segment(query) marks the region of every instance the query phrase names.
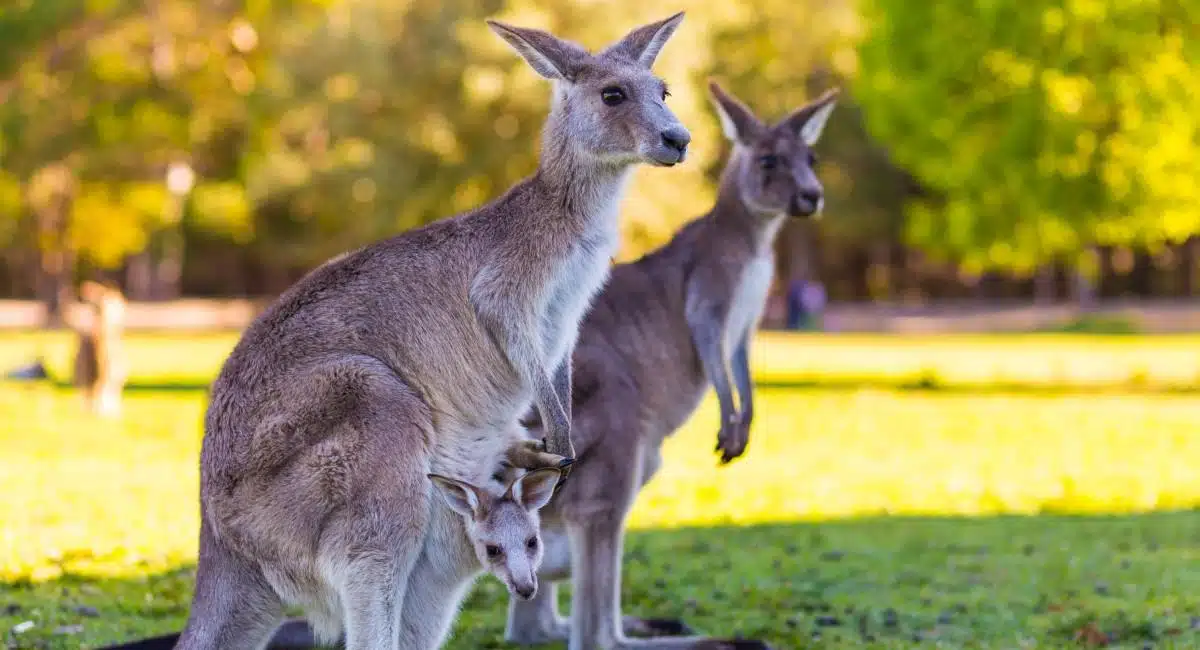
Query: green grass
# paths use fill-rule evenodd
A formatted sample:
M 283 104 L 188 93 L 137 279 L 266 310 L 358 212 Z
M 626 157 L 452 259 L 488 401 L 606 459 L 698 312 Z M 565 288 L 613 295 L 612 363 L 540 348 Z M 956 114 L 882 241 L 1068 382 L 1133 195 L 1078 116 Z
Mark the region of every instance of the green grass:
M 1000 335 L 952 334 L 901 336 L 865 334 L 809 334 L 762 332 L 752 348 L 752 366 L 759 383 L 794 386 L 906 388 L 940 388 L 978 391 L 1114 389 L 1121 391 L 1166 390 L 1200 392 L 1200 335 L 1166 335 L 1138 336 L 1065 333 L 1004 334 Z M 127 343 L 135 376 L 132 387 L 201 387 L 210 381 L 237 340 L 236 333 L 153 334 L 131 333 Z M 65 381 L 69 376 L 74 343 L 69 333 L 5 333 L 0 341 L 0 373 L 38 355 L 44 356 L 54 377 Z
M 666 443 L 664 469 L 639 498 L 626 551 L 624 603 L 630 614 L 681 616 L 704 632 L 762 637 L 784 648 L 1061 648 L 1104 635 L 1117 647 L 1200 648 L 1200 511 L 1200 394 L 1120 391 L 1116 381 L 1105 394 L 1053 391 L 1056 374 L 1039 373 L 1048 354 L 1080 377 L 1094 360 L 1145 368 L 1155 382 L 1197 374 L 1197 337 L 829 337 L 764 335 L 757 347 L 759 379 L 774 386 L 817 376 L 810 387 L 761 388 L 748 456 L 721 469 L 712 454 L 717 408 L 709 398 L 686 428 Z M 198 516 L 196 463 L 206 385 L 235 339 L 228 336 L 136 336 L 130 342 L 135 377 L 120 421 L 87 418 L 72 391 L 53 386 L 0 383 L 0 633 L 10 647 L 85 648 L 180 628 L 187 613 Z M 503 647 L 504 598 L 499 582 L 481 578 L 458 623 L 453 649 Z M 41 348 L 56 375 L 69 366 L 70 342 L 61 336 L 19 335 L 0 342 L 0 371 L 12 367 Z M 1025 359 L 1024 391 L 971 389 L 964 379 L 983 375 L 976 365 L 1013 363 Z M 959 390 L 927 391 L 861 388 L 902 384 L 923 367 L 936 367 L 941 387 L 960 381 Z M 18 636 L 8 630 L 26 620 L 35 625 Z M 849 388 L 856 373 L 873 382 Z

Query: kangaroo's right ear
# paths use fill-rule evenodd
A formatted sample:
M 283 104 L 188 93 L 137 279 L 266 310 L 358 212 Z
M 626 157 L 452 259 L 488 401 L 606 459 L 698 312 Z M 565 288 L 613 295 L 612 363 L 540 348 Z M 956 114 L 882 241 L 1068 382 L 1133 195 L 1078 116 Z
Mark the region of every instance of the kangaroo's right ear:
M 536 511 L 548 504 L 554 493 L 554 489 L 561 476 L 561 470 L 556 467 L 548 467 L 531 471 L 515 481 L 509 489 L 514 501 L 521 504 L 527 511 Z
M 432 481 L 439 494 L 450 508 L 464 517 L 482 519 L 484 512 L 484 502 L 477 488 L 467 483 L 435 474 L 427 474 L 428 478 Z
M 722 89 L 716 81 L 710 80 L 709 85 L 710 93 L 721 123 L 724 135 L 732 142 L 749 143 L 758 137 L 764 130 L 764 125 L 744 104 Z
M 562 40 L 547 32 L 535 29 L 517 27 L 490 19 L 486 21 L 490 28 L 511 46 L 543 77 L 553 80 L 573 81 L 582 63 L 589 55 L 582 47 L 570 42 Z
M 639 27 L 631 31 L 619 41 L 602 52 L 600 56 L 609 55 L 621 56 L 648 69 L 652 67 L 660 51 L 676 30 L 683 19 L 685 13 L 681 11 L 665 19 Z

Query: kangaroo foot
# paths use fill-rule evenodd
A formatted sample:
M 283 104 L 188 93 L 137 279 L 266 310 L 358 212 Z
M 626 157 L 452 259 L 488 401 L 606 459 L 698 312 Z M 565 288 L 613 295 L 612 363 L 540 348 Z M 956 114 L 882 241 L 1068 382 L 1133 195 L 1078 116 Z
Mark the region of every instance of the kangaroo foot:
M 683 621 L 679 619 L 653 618 L 642 618 L 631 616 L 624 616 L 622 620 L 623 631 L 627 636 L 644 637 L 673 636 L 690 636 L 697 633 Z

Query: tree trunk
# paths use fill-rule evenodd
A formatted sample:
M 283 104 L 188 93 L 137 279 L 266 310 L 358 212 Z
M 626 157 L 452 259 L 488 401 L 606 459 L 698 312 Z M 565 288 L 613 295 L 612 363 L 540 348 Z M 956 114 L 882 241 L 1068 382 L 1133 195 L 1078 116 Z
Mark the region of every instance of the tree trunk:
M 1197 295 L 1197 289 L 1200 284 L 1197 280 L 1198 264 L 1200 260 L 1200 237 L 1193 236 L 1183 243 L 1179 248 L 1180 257 L 1178 266 L 1180 275 L 1180 292 L 1183 297 L 1193 297 Z
M 1054 264 L 1042 264 L 1037 271 L 1034 280 L 1034 303 L 1040 305 L 1049 305 L 1054 303 L 1055 299 L 1056 270 Z
M 70 182 L 66 171 L 57 170 L 49 173 L 55 175 L 52 192 L 42 203 L 36 214 L 37 226 L 40 236 L 38 274 L 36 289 L 38 299 L 44 306 L 44 328 L 56 328 L 65 325 L 65 310 L 72 297 L 72 286 L 75 258 L 73 251 L 69 250 L 67 241 L 68 215 L 71 205 Z
M 38 285 L 38 298 L 45 308 L 44 328 L 57 328 L 66 324 L 65 311 L 72 300 L 72 278 L 74 266 L 74 254 L 63 247 L 42 252 Z
M 1093 274 L 1101 278 L 1107 258 L 1103 250 L 1093 246 L 1091 250 L 1091 255 L 1095 268 L 1086 268 L 1082 263 L 1076 263 L 1072 269 L 1072 299 L 1079 309 L 1086 311 L 1093 309 L 1096 301 L 1097 288 L 1093 278 Z
M 888 301 L 892 298 L 891 246 L 889 241 L 881 241 L 873 244 L 869 250 L 868 282 L 871 298 L 878 301 Z
M 162 246 L 159 257 L 154 266 L 153 277 L 153 297 L 157 300 L 172 300 L 181 296 L 181 278 L 184 250 L 184 245 L 181 227 L 175 225 L 162 232 Z
M 129 300 L 142 302 L 152 299 L 153 269 L 153 262 L 149 248 L 133 255 L 128 258 L 126 267 L 125 292 Z

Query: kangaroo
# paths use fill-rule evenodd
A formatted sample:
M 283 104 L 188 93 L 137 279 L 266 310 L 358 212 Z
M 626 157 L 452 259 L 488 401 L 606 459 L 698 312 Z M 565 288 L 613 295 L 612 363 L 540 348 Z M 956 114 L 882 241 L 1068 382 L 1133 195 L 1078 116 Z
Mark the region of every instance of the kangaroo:
M 488 21 L 488 25 L 553 85 L 553 102 L 545 124 L 538 170 L 490 203 L 332 259 L 289 288 L 245 330 L 211 387 L 200 460 L 201 521 L 196 586 L 179 650 L 258 650 L 269 640 L 286 604 L 303 608 L 320 641 L 344 635 L 347 650 L 391 650 L 436 648 L 438 631 L 423 628 L 419 638 L 401 624 L 426 605 L 411 593 L 414 569 L 431 536 L 431 473 L 478 485 L 495 485 L 483 461 L 501 451 L 531 403 L 545 422 L 543 442 L 528 441 L 531 456 L 575 457 L 570 436 L 571 353 L 582 316 L 608 275 L 618 241 L 617 206 L 635 164 L 672 166 L 684 160 L 690 135 L 665 104 L 666 86 L 649 68 L 684 16 L 680 14 L 637 28 L 599 54 L 545 32 Z M 477 475 L 454 475 L 472 467 Z
M 402 647 L 426 647 L 413 644 L 420 639 L 435 639 L 433 647 L 440 647 L 449 634 L 455 614 L 474 580 L 486 570 L 501 580 L 513 596 L 525 599 L 532 597 L 537 591 L 537 571 L 543 552 L 539 531 L 538 511 L 548 503 L 561 476 L 561 468 L 556 465 L 522 473 L 501 493 L 463 481 L 435 474 L 427 475 L 445 505 L 433 508 L 428 538 L 412 573 L 409 592 L 414 599 L 413 606 L 406 608 L 401 624 Z M 289 620 L 274 632 L 269 648 L 316 648 L 318 643 L 313 630 L 302 620 Z M 156 637 L 118 646 L 111 646 L 104 650 L 169 650 L 180 636 L 176 634 Z M 509 476 L 510 461 L 505 461 L 499 470 L 503 476 Z M 525 449 L 513 449 L 509 455 L 524 456 Z
M 622 618 L 620 611 L 622 541 L 627 514 L 639 490 L 654 476 L 661 463 L 661 443 L 690 417 L 711 384 L 718 398 L 721 421 L 716 446 L 725 464 L 745 453 L 754 410 L 748 360 L 750 340 L 760 318 L 774 272 L 773 241 L 785 218 L 811 216 L 823 209 L 823 187 L 815 173 L 816 159 L 812 151 L 834 107 L 837 90 L 830 91 L 769 127 L 714 82 L 709 87 L 726 136 L 733 141 L 733 150 L 721 178 L 718 196 L 711 211 L 686 225 L 667 244 L 636 261 L 617 266 L 582 325 L 574 355 L 573 434 L 579 459 L 572 479 L 543 513 L 543 531 L 548 551 L 541 570 L 543 589 L 530 601 L 510 599 L 505 639 L 522 645 L 569 640 L 569 650 L 745 648 L 765 648 L 763 641 L 661 636 L 689 632 L 681 621 Z M 554 581 L 573 580 L 570 621 L 558 615 Z M 537 413 L 529 413 L 527 423 L 537 427 Z
M 77 330 L 77 348 L 74 363 L 73 383 L 81 390 L 86 407 L 93 413 L 103 416 L 116 416 L 120 411 L 120 400 L 127 373 L 127 363 L 122 350 L 121 339 L 124 325 L 125 301 L 119 290 L 96 282 L 87 281 L 81 284 L 79 293 L 82 300 L 90 309 L 90 324 Z

